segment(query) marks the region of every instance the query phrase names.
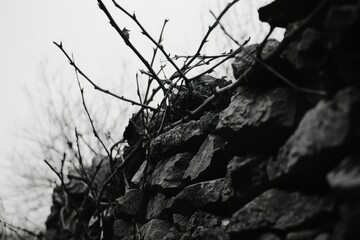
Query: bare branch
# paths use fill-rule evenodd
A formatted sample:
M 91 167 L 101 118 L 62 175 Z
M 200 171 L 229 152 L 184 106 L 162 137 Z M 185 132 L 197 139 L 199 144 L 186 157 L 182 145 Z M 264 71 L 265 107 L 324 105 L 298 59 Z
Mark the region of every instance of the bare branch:
M 96 84 L 88 77 L 84 74 L 70 57 L 66 51 L 64 49 L 61 42 L 60 44 L 53 42 L 63 53 L 65 55 L 69 62 L 80 75 L 84 77 L 94 88 L 96 90 L 100 91 L 104 93 L 112 96 L 118 99 L 131 103 L 131 104 L 140 106 L 144 108 L 147 108 L 153 111 L 156 110 L 156 109 L 150 106 L 142 104 L 132 100 L 126 98 L 122 96 L 117 95 L 108 90 L 104 89 L 100 87 Z
M 151 66 L 145 59 L 141 54 L 134 46 L 130 41 L 128 36 L 123 32 L 117 24 L 108 10 L 104 4 L 101 0 L 98 0 L 98 3 L 99 7 L 105 14 L 108 18 L 110 22 L 111 25 L 113 26 L 125 43 L 136 55 L 143 63 L 149 71 L 150 73 L 154 75 L 154 77 L 165 94 L 166 90 L 163 83 L 161 81 L 157 76 L 154 70 Z

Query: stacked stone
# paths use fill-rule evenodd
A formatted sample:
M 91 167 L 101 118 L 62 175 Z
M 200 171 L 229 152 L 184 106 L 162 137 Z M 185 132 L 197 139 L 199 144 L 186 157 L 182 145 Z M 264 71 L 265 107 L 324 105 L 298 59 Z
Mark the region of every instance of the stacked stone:
M 179 125 L 153 139 L 147 156 L 139 157 L 136 164 L 138 171 L 127 175 L 133 179 L 132 189 L 124 193 L 113 208 L 112 218 L 107 223 L 106 233 L 109 239 L 124 240 L 132 239 L 157 240 L 223 239 L 274 240 L 349 240 L 360 239 L 360 89 L 360 51 L 359 47 L 360 15 L 360 1 L 327 1 L 317 10 L 314 18 L 271 63 L 275 70 L 301 87 L 325 91 L 329 94 L 326 98 L 299 91 L 281 82 L 270 72 L 257 66 L 257 72 L 234 92 L 230 101 L 212 107 L 199 118 Z M 260 19 L 275 27 L 287 27 L 288 34 L 318 7 L 320 1 L 277 0 L 259 10 Z M 234 77 L 238 77 L 255 64 L 254 60 L 240 53 L 233 63 Z M 264 49 L 265 55 L 272 52 L 279 44 L 271 39 Z M 258 44 L 246 47 L 249 52 L 255 54 Z M 199 90 L 199 96 L 208 92 Z M 184 107 L 181 101 L 175 105 Z M 206 76 L 207 81 L 212 77 Z

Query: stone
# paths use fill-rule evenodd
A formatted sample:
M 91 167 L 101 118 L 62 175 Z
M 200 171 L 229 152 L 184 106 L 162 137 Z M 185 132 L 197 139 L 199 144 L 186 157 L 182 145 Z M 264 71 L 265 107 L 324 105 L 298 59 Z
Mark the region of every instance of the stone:
M 225 218 L 214 215 L 201 211 L 196 211 L 191 217 L 188 224 L 186 233 L 190 237 L 186 239 L 194 239 L 215 240 L 228 240 L 229 237 L 225 230 L 225 226 L 223 224 Z
M 115 208 L 115 214 L 116 218 L 128 217 L 132 217 L 136 215 L 138 209 L 140 204 L 141 198 L 140 199 L 141 194 L 139 190 L 135 189 L 130 189 L 124 195 L 117 199 L 116 198 L 117 204 Z
M 304 30 L 299 38 L 291 42 L 288 47 L 281 56 L 290 62 L 295 68 L 299 70 L 308 69 L 312 69 L 317 67 L 324 62 L 324 52 L 325 50 L 323 42 L 322 35 L 318 30 L 312 28 L 308 28 Z
M 156 218 L 159 219 L 161 219 L 165 217 L 166 201 L 166 197 L 165 195 L 161 193 L 157 193 L 155 196 L 150 199 L 148 204 L 146 217 L 148 220 Z
M 195 109 L 199 106 L 210 96 L 215 92 L 216 87 L 222 88 L 231 83 L 224 78 L 216 78 L 210 75 L 204 75 L 191 81 L 192 90 L 191 95 L 186 87 L 187 86 L 177 87 L 175 88 L 170 96 L 170 102 L 171 106 L 176 113 L 182 116 L 187 116 L 188 112 Z M 221 110 L 229 104 L 229 98 L 225 98 L 225 101 L 220 102 L 214 101 L 208 109 L 217 110 L 215 111 Z M 176 118 L 171 120 L 177 120 Z
M 134 175 L 131 180 L 131 181 L 135 186 L 139 186 L 142 182 L 144 177 L 144 173 L 147 165 L 147 160 L 145 160 L 142 164 L 138 170 Z
M 267 188 L 269 184 L 269 181 L 266 173 L 266 169 L 268 157 L 260 156 L 249 156 L 243 157 L 235 156 L 229 163 L 227 167 L 227 174 L 225 178 L 225 185 L 222 192 L 222 199 L 224 202 L 228 202 L 228 206 L 231 210 L 235 210 L 247 203 Z
M 289 23 L 297 21 L 302 19 L 306 17 L 310 13 L 313 8 L 314 10 L 321 0 L 312 1 L 314 0 L 276 0 L 267 5 L 263 7 L 259 8 L 258 12 L 260 21 L 266 22 L 270 24 L 271 26 L 276 27 L 286 28 Z
M 227 162 L 224 156 L 222 149 L 224 145 L 225 141 L 222 137 L 210 134 L 203 143 L 196 154 L 191 160 L 188 167 L 185 172 L 183 176 L 184 179 L 190 179 L 192 182 L 197 181 L 203 181 L 215 179 L 220 178 L 225 176 Z
M 288 230 L 308 224 L 315 220 L 318 224 L 330 217 L 335 205 L 335 201 L 330 197 L 305 195 L 298 192 L 289 193 L 281 190 L 272 189 L 265 192 L 236 212 L 232 216 L 228 229 L 229 233 L 245 233 L 249 231 L 253 231 L 259 229 Z
M 234 149 L 239 149 L 252 150 L 258 152 L 273 150 L 282 144 L 290 134 L 290 131 L 296 123 L 296 103 L 294 95 L 290 90 L 285 88 L 261 89 L 251 89 L 240 87 L 237 93 L 233 98 L 228 108 L 227 108 L 220 113 L 220 118 L 216 130 L 218 133 L 234 144 Z
M 323 178 L 326 173 L 338 162 L 339 162 L 344 154 L 345 146 L 351 139 L 353 134 L 358 132 L 357 128 L 352 127 L 354 122 L 359 122 L 355 114 L 360 108 L 360 97 L 359 90 L 352 88 L 348 88 L 339 92 L 332 101 L 324 100 L 318 103 L 316 107 L 308 111 L 304 116 L 295 132 L 279 150 L 277 158 L 272 159 L 267 166 L 267 170 L 270 180 L 277 179 L 286 176 L 305 185 L 311 185 L 315 182 L 309 180 Z
M 360 155 L 352 155 L 347 157 L 336 166 L 332 171 L 327 174 L 327 180 L 331 188 L 339 195 L 345 200 L 353 202 L 353 201 L 358 202 L 360 198 Z
M 164 240 L 179 240 L 182 236 L 183 234 L 179 232 L 174 228 L 171 228 L 167 234 L 161 239 Z
M 211 131 L 216 127 L 217 121 L 216 114 L 207 112 L 198 120 L 193 120 L 189 122 L 181 124 L 158 136 L 151 141 L 150 148 L 150 155 L 157 158 L 161 156 L 166 157 L 172 156 L 172 155 L 177 153 L 195 149 L 200 146 L 202 142 Z
M 175 228 L 181 232 L 185 232 L 186 231 L 186 227 L 188 223 L 189 219 L 189 218 L 180 214 L 173 214 L 173 224 Z
M 164 161 L 159 162 L 152 174 L 151 181 L 151 186 L 156 188 L 163 192 L 172 193 L 176 193 L 184 187 L 185 183 L 183 179 L 184 172 L 188 168 L 190 160 L 193 156 L 193 152 L 186 152 L 184 153 L 180 153 L 173 156 L 169 158 Z
M 171 209 L 178 211 L 180 213 L 189 213 L 193 212 L 193 209 L 206 209 L 210 211 L 210 212 L 214 212 L 223 211 L 221 207 L 221 192 L 224 185 L 224 179 L 222 178 L 193 184 L 187 187 L 174 197 L 174 201 L 171 205 Z
M 238 54 L 236 55 L 234 60 L 232 64 L 231 63 L 234 78 L 237 79 L 250 67 L 255 64 L 255 59 L 248 54 L 249 53 L 254 56 L 256 56 L 256 51 L 260 44 L 251 44 L 253 45 L 246 46 L 244 47 L 246 51 L 242 51 Z M 279 43 L 277 40 L 273 39 L 269 39 L 265 45 L 262 52 L 262 56 L 265 57 L 277 47 Z
M 140 228 L 139 232 L 140 232 L 141 239 L 146 240 L 157 240 L 161 239 L 168 233 L 170 228 L 170 224 L 162 220 L 154 219 L 150 220 L 150 221 Z
M 130 222 L 126 221 L 122 219 L 118 219 L 114 221 L 113 228 L 113 239 L 115 240 L 119 240 L 132 233 L 133 231 L 133 224 Z

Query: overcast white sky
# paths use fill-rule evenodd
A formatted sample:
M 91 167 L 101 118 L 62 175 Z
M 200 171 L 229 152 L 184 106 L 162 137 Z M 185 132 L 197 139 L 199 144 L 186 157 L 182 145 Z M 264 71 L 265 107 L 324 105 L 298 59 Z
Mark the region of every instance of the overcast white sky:
M 42 70 L 50 73 L 61 72 L 65 81 L 75 82 L 73 71 L 62 54 L 52 43 L 52 41 L 62 41 L 65 48 L 74 53 L 77 63 L 94 79 L 105 86 L 111 86 L 111 82 L 121 79 L 124 75 L 122 66 L 125 62 L 132 79 L 136 70 L 143 67 L 141 63 L 123 43 L 109 24 L 105 16 L 99 9 L 95 0 L 0 0 L 0 196 L 5 197 L 6 193 L 4 185 L 8 179 L 5 169 L 9 164 L 8 156 L 15 145 L 20 145 L 15 133 L 24 126 L 30 126 L 36 123 L 31 114 L 29 100 L 22 90 L 26 87 L 31 90 L 38 84 Z M 196 48 L 208 26 L 214 20 L 208 12 L 209 8 L 219 13 L 218 5 L 224 6 L 229 1 L 201 0 L 121 0 L 120 2 L 131 12 L 135 11 L 139 19 L 153 36 L 158 36 L 164 19 L 171 19 L 165 32 L 165 49 L 173 54 L 190 54 L 195 52 Z M 111 1 L 104 0 L 120 25 L 131 30 L 130 35 L 134 43 L 148 58 L 152 52 L 152 46 L 138 32 L 133 24 L 112 7 Z M 247 4 L 251 0 L 242 0 L 235 8 L 239 10 L 244 7 L 240 4 Z M 257 30 L 258 26 L 253 26 L 252 29 L 244 29 L 245 33 Z M 217 49 L 215 44 L 208 43 L 207 49 Z M 271 0 L 256 1 L 256 5 L 263 4 Z M 127 95 L 126 89 L 122 92 Z M 239 29 L 233 29 L 238 33 Z M 256 16 L 255 10 L 252 14 Z

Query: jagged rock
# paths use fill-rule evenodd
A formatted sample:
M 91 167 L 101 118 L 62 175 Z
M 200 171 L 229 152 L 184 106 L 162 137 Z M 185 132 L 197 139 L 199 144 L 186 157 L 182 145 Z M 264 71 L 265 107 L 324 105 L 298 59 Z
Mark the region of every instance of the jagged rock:
M 222 137 L 210 134 L 203 143 L 199 149 L 196 155 L 191 159 L 190 163 L 183 176 L 184 179 L 189 179 L 194 182 L 209 180 L 224 177 L 226 172 L 226 165 L 227 163 L 223 153 L 222 149 L 224 145 L 225 141 Z
M 289 193 L 287 192 L 275 189 L 270 190 L 265 192 L 241 209 L 234 213 L 227 230 L 232 234 L 237 233 L 237 234 L 258 229 L 265 229 L 288 230 L 316 221 L 319 223 L 328 219 L 332 212 L 335 204 L 332 198 L 328 197 L 312 196 L 304 195 L 298 192 Z
M 182 236 L 183 234 L 179 232 L 174 228 L 171 228 L 167 234 L 161 239 L 164 240 L 179 240 Z
M 268 178 L 266 172 L 266 167 L 268 158 L 263 156 L 253 156 L 243 157 L 235 156 L 229 163 L 227 167 L 227 174 L 225 180 L 225 184 L 228 184 L 228 186 L 223 188 L 222 195 L 222 201 L 229 201 L 229 209 L 237 209 L 247 203 L 256 196 L 260 193 L 265 190 L 268 185 Z
M 163 238 L 169 231 L 170 227 L 171 227 L 169 223 L 162 220 L 154 219 L 152 219 L 142 227 L 139 229 L 140 233 L 141 239 L 146 240 L 158 240 Z
M 141 194 L 139 190 L 135 189 L 131 189 L 125 193 L 126 194 L 120 197 L 121 198 L 116 199 L 117 203 L 116 207 L 115 208 L 115 214 L 116 218 L 129 217 L 135 216 L 139 207 L 141 199 L 139 196 L 141 196 Z
M 194 208 L 199 209 L 207 209 L 212 212 L 216 212 L 224 210 L 220 206 L 219 210 L 219 203 L 221 200 L 221 192 L 224 186 L 224 178 L 219 179 L 197 183 L 191 185 L 187 187 L 174 197 L 174 199 L 171 205 L 172 209 L 177 211 L 180 213 L 187 214 L 192 213 Z
M 313 1 L 315 0 L 276 0 L 258 10 L 259 14 L 259 18 L 261 21 L 269 23 L 272 27 L 280 27 L 284 28 L 288 26 L 289 23 L 297 21 L 306 17 L 321 1 L 319 0 Z
M 204 75 L 191 81 L 191 85 L 193 89 L 190 95 L 188 89 L 183 85 L 180 89 L 176 87 L 170 96 L 170 100 L 171 106 L 175 112 L 179 115 L 178 118 L 188 115 L 188 111 L 196 109 L 199 106 L 210 96 L 215 92 L 215 88 L 217 87 L 221 88 L 231 83 L 223 78 L 216 78 L 209 75 Z M 216 101 L 212 103 L 210 109 L 221 110 L 229 104 L 230 96 L 220 101 Z
M 184 239 L 193 239 L 214 240 L 228 240 L 229 237 L 225 230 L 225 225 L 226 219 L 218 216 L 214 215 L 201 211 L 197 211 L 192 215 L 190 219 L 187 227 L 187 231 L 185 236 L 188 237 Z
M 252 56 L 256 56 L 257 50 L 259 46 L 259 44 L 251 44 L 253 45 L 246 46 L 244 47 L 246 51 L 242 51 L 238 54 L 236 55 L 233 63 L 231 64 L 234 78 L 237 79 L 251 66 L 255 63 L 255 61 L 253 57 L 252 57 L 248 54 L 246 52 L 250 53 Z M 262 54 L 263 57 L 267 56 L 273 49 L 277 47 L 279 43 L 277 40 L 273 39 L 269 39 L 265 45 Z
M 327 175 L 327 179 L 330 186 L 334 191 L 344 198 L 351 202 L 360 200 L 360 155 L 354 155 L 346 158 Z
M 165 217 L 165 211 L 167 204 L 166 196 L 165 195 L 161 193 L 157 193 L 153 198 L 151 198 L 148 204 L 146 218 L 150 220 L 151 219 L 158 218 L 156 219 L 161 219 Z
M 188 223 L 189 219 L 188 217 L 187 219 L 187 217 L 180 214 L 173 214 L 173 223 L 175 224 L 173 224 L 175 228 L 181 232 L 185 232 L 186 231 L 186 227 Z
M 208 133 L 214 128 L 217 122 L 216 114 L 207 112 L 199 120 L 193 120 L 189 122 L 181 124 L 162 134 L 157 137 L 151 141 L 150 148 L 150 155 L 153 157 L 170 156 L 176 153 L 183 152 L 193 149 L 200 145 L 205 138 Z
M 184 153 L 180 153 L 173 156 L 169 158 L 164 161 L 162 161 L 156 166 L 151 178 L 151 185 L 164 192 L 171 192 L 169 193 L 177 192 L 184 187 L 183 175 L 188 166 L 190 161 L 193 156 L 193 152 L 186 152 Z
M 360 109 L 360 97 L 359 90 L 351 88 L 347 88 L 337 94 L 334 100 L 330 101 L 320 101 L 317 106 L 306 113 L 295 132 L 279 151 L 278 157 L 270 161 L 267 168 L 269 177 L 272 180 L 289 175 L 294 179 L 301 181 L 308 179 L 318 178 L 322 178 L 326 172 L 340 160 L 344 153 L 344 147 L 351 139 L 352 131 L 357 132 L 351 126 L 357 120 L 354 114 Z M 312 184 L 315 182 L 305 182 L 301 184 Z
M 224 135 L 226 139 L 230 141 L 234 144 L 234 148 L 241 149 L 255 150 L 258 153 L 264 150 L 270 150 L 280 145 L 288 136 L 291 130 L 294 126 L 296 122 L 296 105 L 294 95 L 291 91 L 285 88 L 277 88 L 268 90 L 256 89 L 249 89 L 241 87 L 233 98 L 231 103 L 227 109 L 223 110 L 220 114 L 220 119 L 216 129 L 220 134 Z
M 144 176 L 144 172 L 146 168 L 147 164 L 147 160 L 145 160 L 139 168 L 137 172 L 136 172 L 131 180 L 131 181 L 135 186 L 139 186 L 140 183 L 142 183 Z
M 122 219 L 118 219 L 114 221 L 113 228 L 113 236 L 114 234 L 113 240 L 120 240 L 126 236 L 131 234 L 133 231 L 133 224 L 130 222 L 126 221 Z
M 288 60 L 296 69 L 313 68 L 318 67 L 324 60 L 324 53 L 325 49 L 323 46 L 322 34 L 317 30 L 313 28 L 306 28 L 302 33 L 300 38 L 290 43 L 287 49 L 283 52 L 282 57 Z

